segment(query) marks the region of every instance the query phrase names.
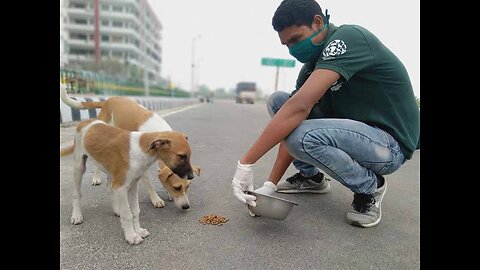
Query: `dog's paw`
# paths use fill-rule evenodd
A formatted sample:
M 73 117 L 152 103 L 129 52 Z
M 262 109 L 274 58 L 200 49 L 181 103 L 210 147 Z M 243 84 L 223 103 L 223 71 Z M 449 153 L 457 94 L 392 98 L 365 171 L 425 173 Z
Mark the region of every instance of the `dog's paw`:
M 159 197 L 152 199 L 151 202 L 156 208 L 163 208 L 165 206 L 165 202 L 160 198 Z
M 118 205 L 114 203 L 112 206 L 113 210 L 115 216 L 119 217 L 121 215 L 119 214 L 120 212 Z
M 145 238 L 149 236 L 150 234 L 146 229 L 140 228 L 140 229 L 135 231 L 143 238 Z
M 101 185 L 102 183 L 102 182 L 101 178 L 94 178 L 96 177 L 92 178 L 92 180 L 91 184 L 94 186 Z
M 132 245 L 136 245 L 141 243 L 142 241 L 143 243 L 143 239 L 138 233 L 134 233 L 130 235 L 126 235 L 125 238 L 128 243 Z
M 75 225 L 80 224 L 83 222 L 83 217 L 80 213 L 80 215 L 72 215 L 71 219 L 71 223 Z

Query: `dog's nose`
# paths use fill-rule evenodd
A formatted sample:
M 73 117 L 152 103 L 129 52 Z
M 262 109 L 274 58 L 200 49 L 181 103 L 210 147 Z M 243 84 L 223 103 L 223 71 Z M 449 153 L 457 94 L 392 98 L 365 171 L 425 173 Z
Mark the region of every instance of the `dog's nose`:
M 190 180 L 194 178 L 194 176 L 192 172 L 190 175 L 189 173 L 187 177 L 188 179 L 189 180 Z
M 182 208 L 185 209 L 189 209 L 189 205 L 183 205 Z

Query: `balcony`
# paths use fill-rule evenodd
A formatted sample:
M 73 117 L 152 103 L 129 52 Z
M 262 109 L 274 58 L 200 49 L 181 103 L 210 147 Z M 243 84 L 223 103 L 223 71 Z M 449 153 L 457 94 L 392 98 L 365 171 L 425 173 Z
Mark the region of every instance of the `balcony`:
M 103 42 L 103 40 L 100 44 L 101 49 L 110 50 L 122 50 L 133 51 L 139 54 L 141 53 L 139 49 L 133 44 L 125 43 L 121 43 Z
M 107 26 L 100 26 L 100 34 L 108 34 L 125 35 L 132 36 L 138 39 L 140 39 L 140 35 L 133 29 L 129 28 L 122 28 Z
M 69 54 L 68 56 L 68 60 L 71 61 L 91 61 L 95 60 L 94 55 L 84 54 L 86 55 L 81 55 L 77 54 L 73 55 L 74 54 Z
M 72 39 L 71 39 L 67 41 L 67 43 L 69 47 L 82 48 L 94 48 L 94 42 L 95 41 L 91 40 Z
M 122 21 L 130 20 L 136 22 L 138 25 L 140 21 L 139 20 L 134 14 L 130 13 L 123 12 L 105 11 L 100 11 L 100 15 L 101 19 L 113 19 L 117 20 Z
M 94 25 L 84 24 L 78 24 L 68 23 L 64 25 L 65 30 L 71 30 L 81 32 L 89 32 L 93 33 L 94 31 Z
M 82 8 L 65 7 L 65 13 L 69 15 L 68 16 L 74 15 L 82 17 L 87 17 L 92 18 L 94 15 L 94 10 L 89 10 Z
M 141 51 L 134 45 L 133 44 L 121 43 L 114 43 L 110 42 L 100 41 L 100 49 L 103 50 L 108 50 L 106 51 L 114 50 L 131 51 L 137 53 L 138 55 L 142 55 Z M 69 47 L 72 48 L 90 49 L 94 49 L 94 41 L 92 40 L 69 40 L 68 43 Z

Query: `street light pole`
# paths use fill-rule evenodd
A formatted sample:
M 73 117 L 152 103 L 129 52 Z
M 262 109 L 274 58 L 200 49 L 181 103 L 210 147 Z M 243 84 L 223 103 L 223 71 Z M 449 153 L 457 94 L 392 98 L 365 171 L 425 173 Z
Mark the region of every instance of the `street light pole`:
M 279 66 L 276 67 L 275 83 L 274 91 L 277 91 L 278 87 L 278 83 L 279 71 Z
M 195 87 L 195 79 L 194 75 L 195 71 L 195 41 L 200 38 L 201 38 L 201 34 L 198 35 L 192 38 L 192 50 L 191 69 L 191 93 L 192 97 L 194 95 Z
M 95 0 L 94 3 L 94 41 L 95 61 L 95 71 L 99 72 L 98 71 L 99 64 L 100 58 L 100 36 L 99 31 L 100 33 L 99 24 L 99 20 L 100 15 L 99 8 L 99 0 Z
M 197 88 L 201 85 L 200 82 L 200 69 L 201 65 L 200 64 L 203 59 L 204 58 L 198 58 L 195 65 L 196 70 L 195 81 L 195 88 Z M 197 89 L 197 93 L 199 90 L 200 89 Z

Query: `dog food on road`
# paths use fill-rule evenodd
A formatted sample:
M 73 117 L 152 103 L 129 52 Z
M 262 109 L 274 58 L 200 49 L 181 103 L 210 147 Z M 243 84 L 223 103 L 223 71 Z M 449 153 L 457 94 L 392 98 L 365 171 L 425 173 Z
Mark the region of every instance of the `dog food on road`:
M 201 221 L 199 222 L 205 225 L 206 224 L 222 226 L 224 223 L 228 222 L 229 219 L 226 218 L 219 215 L 211 214 L 209 215 L 203 216 L 202 219 L 198 220 Z

